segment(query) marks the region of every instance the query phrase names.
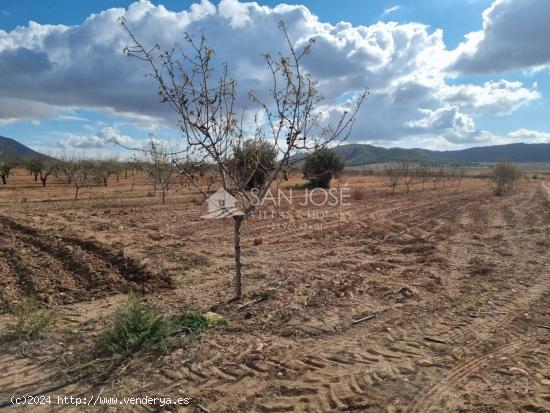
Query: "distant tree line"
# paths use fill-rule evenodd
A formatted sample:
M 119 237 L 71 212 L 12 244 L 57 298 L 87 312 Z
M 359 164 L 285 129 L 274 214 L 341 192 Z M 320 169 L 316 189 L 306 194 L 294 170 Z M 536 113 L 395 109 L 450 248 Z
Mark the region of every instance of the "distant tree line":
M 460 186 L 465 176 L 465 169 L 461 167 L 451 167 L 447 166 L 431 167 L 411 164 L 407 162 L 393 162 L 385 164 L 383 172 L 386 178 L 386 185 L 390 188 L 392 193 L 395 193 L 396 189 L 399 185 L 403 185 L 407 194 L 410 190 L 411 185 L 417 183 L 421 185 L 421 190 L 424 190 L 426 185 L 431 183 L 434 190 L 440 187 L 445 188 L 446 185 L 452 184 Z
M 6 185 L 13 170 L 18 167 L 26 169 L 33 177 L 35 181 L 46 187 L 51 176 L 63 179 L 76 190 L 73 198 L 77 201 L 81 188 L 93 186 L 107 186 L 111 179 L 120 180 L 121 175 L 127 180 L 129 172 L 133 177 L 137 172 L 143 172 L 153 187 L 152 195 L 156 196 L 157 189 L 162 192 L 162 203 L 165 203 L 166 195 L 174 183 L 178 182 L 183 186 L 190 187 L 189 181 L 184 177 L 189 176 L 202 181 L 207 192 L 215 189 L 216 177 L 215 165 L 202 162 L 180 161 L 177 156 L 177 150 L 159 141 L 151 140 L 141 156 L 134 156 L 131 160 L 121 161 L 115 156 L 97 159 L 65 154 L 59 158 L 47 157 L 47 156 L 22 159 L 10 154 L 4 154 L 0 159 L 0 179 Z M 381 172 L 385 178 L 387 187 L 394 193 L 400 185 L 408 193 L 412 185 L 419 184 L 423 191 L 428 185 L 435 189 L 449 185 L 460 186 L 466 174 L 465 168 L 460 166 L 430 166 L 418 165 L 406 162 L 390 162 L 385 164 Z M 276 152 L 264 142 L 255 142 L 251 139 L 235 150 L 226 167 L 234 172 L 241 185 L 249 190 L 263 185 L 267 175 L 277 164 Z M 342 157 L 330 149 L 323 148 L 309 154 L 304 160 L 302 167 L 303 176 L 311 187 L 329 187 L 331 179 L 341 177 L 346 163 Z M 503 195 L 513 190 L 515 183 L 521 175 L 520 169 L 512 163 L 502 161 L 495 165 L 490 176 L 494 184 L 495 195 Z M 376 174 L 376 171 L 368 170 L 369 174 Z M 288 179 L 287 174 L 283 174 L 284 179 Z

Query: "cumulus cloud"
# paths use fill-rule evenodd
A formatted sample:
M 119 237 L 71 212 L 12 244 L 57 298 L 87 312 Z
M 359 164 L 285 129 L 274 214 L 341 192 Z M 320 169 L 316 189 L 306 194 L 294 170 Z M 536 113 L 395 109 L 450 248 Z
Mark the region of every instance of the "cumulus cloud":
M 319 80 L 319 89 L 326 98 L 324 108 L 328 120 L 349 103 L 341 100 L 368 86 L 371 93 L 360 112 L 351 139 L 356 140 L 397 141 L 409 137 L 443 137 L 449 141 L 469 141 L 481 135 L 475 125 L 475 117 L 483 113 L 505 115 L 541 97 L 535 86 L 527 88 L 520 82 L 488 82 L 483 85 L 448 83 L 446 68 L 455 55 L 445 47 L 442 31 L 417 23 L 379 22 L 369 26 L 356 26 L 343 22 L 334 25 L 322 22 L 304 6 L 282 4 L 274 7 L 228 0 L 221 0 L 218 6 L 204 0 L 184 11 L 174 12 L 146 1 L 131 4 L 128 9 L 114 8 L 89 16 L 82 24 L 73 26 L 47 25 L 32 22 L 9 32 L 0 31 L 0 123 L 65 115 L 76 108 L 84 108 L 123 117 L 148 128 L 177 126 L 177 119 L 167 106 L 158 102 L 154 81 L 144 75 L 148 69 L 141 61 L 126 58 L 121 51 L 130 42 L 117 20 L 121 15 L 146 48 L 158 43 L 165 49 L 182 40 L 182 32 L 206 35 L 209 45 L 216 50 L 218 62 L 228 61 L 241 90 L 240 103 L 250 105 L 246 97 L 251 88 L 267 99 L 270 80 L 261 53 L 286 51 L 285 39 L 277 29 L 278 21 L 284 20 L 297 47 L 305 44 L 308 39 L 315 39 L 315 46 L 304 62 L 304 68 Z M 86 136 L 70 136 L 65 138 L 67 144 L 76 147 L 99 147 L 109 142 L 100 131 Z M 18 102 L 18 110 L 4 107 L 12 101 Z
M 118 144 L 126 146 L 130 145 L 134 142 L 130 136 L 122 134 L 116 126 L 108 126 L 101 129 L 95 133 L 88 135 L 82 135 L 68 134 L 59 141 L 59 145 L 63 147 L 67 147 L 83 149 L 98 148 L 103 148 L 109 145 Z
M 496 82 L 492 81 L 486 82 L 482 85 L 474 85 L 470 84 L 462 85 L 443 85 L 442 89 L 437 93 L 441 101 L 456 105 L 462 109 L 468 111 L 479 111 L 500 116 L 508 115 L 522 106 L 541 98 L 541 96 L 537 89 L 536 83 L 529 89 L 525 88 L 522 82 L 512 82 L 504 80 Z
M 459 45 L 455 52 L 456 56 L 450 68 L 454 71 L 463 74 L 498 73 L 518 69 L 537 69 L 550 66 L 550 44 L 548 40 L 550 36 L 550 5 L 548 0 L 496 0 L 483 14 L 483 30 L 471 33 L 466 36 L 466 41 Z

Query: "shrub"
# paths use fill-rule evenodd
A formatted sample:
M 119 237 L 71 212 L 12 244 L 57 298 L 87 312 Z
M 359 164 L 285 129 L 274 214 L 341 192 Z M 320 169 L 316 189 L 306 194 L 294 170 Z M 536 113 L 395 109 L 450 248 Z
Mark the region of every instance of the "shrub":
M 249 190 L 255 188 L 260 188 L 264 183 L 269 173 L 275 168 L 277 156 L 277 152 L 274 146 L 268 142 L 264 141 L 248 140 L 240 147 L 236 148 L 234 155 L 234 159 L 236 170 L 236 174 L 244 187 Z
M 117 311 L 112 325 L 100 337 L 98 343 L 101 349 L 107 353 L 125 356 L 149 349 L 164 342 L 168 337 L 179 334 L 190 335 L 198 334 L 210 327 L 225 323 L 226 319 L 222 317 L 214 317 L 189 310 L 182 315 L 165 318 L 152 306 L 136 295 L 130 294 Z
M 33 340 L 42 337 L 53 322 L 54 316 L 52 311 L 44 307 L 43 303 L 36 296 L 28 296 L 23 298 L 21 302 L 14 306 L 13 310 L 15 317 L 15 321 L 7 326 L 7 331 L 3 338 L 8 341 L 17 340 Z
M 99 344 L 106 352 L 127 355 L 137 352 L 165 338 L 169 333 L 167 324 L 161 315 L 151 306 L 135 295 L 131 294 L 119 308 L 115 315 L 113 325 L 100 336 Z
M 343 158 L 335 152 L 326 148 L 321 148 L 306 157 L 303 168 L 303 172 L 304 178 L 310 182 L 310 186 L 313 187 L 328 188 L 333 177 L 338 175 L 344 170 L 345 162 Z
M 494 191 L 496 195 L 501 196 L 513 190 L 515 182 L 520 178 L 521 174 L 521 170 L 515 165 L 510 162 L 502 161 L 498 162 L 494 169 L 492 178 L 495 185 Z
M 190 335 L 198 334 L 210 327 L 226 323 L 226 319 L 222 317 L 214 317 L 202 314 L 192 310 L 188 310 L 183 315 L 171 317 L 169 321 L 173 331 L 182 332 L 185 334 Z

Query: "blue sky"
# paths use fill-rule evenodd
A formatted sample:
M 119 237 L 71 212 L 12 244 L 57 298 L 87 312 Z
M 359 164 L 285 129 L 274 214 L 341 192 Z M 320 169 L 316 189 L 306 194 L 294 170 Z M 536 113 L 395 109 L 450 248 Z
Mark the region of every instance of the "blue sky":
M 147 69 L 121 57 L 121 45 L 126 40 L 115 18 L 123 13 L 145 41 L 167 43 L 179 40 L 183 31 L 204 32 L 218 50 L 222 49 L 242 86 L 257 78 L 262 68 L 257 58 L 264 48 L 278 52 L 284 45 L 267 32 L 275 30 L 277 19 L 289 20 L 294 39 L 311 37 L 319 39 L 307 69 L 320 80 L 321 90 L 335 108 L 339 102 L 332 97 L 355 93 L 365 85 L 371 88 L 371 95 L 361 110 L 351 140 L 384 146 L 425 147 L 433 149 L 447 149 L 512 142 L 550 142 L 550 128 L 547 120 L 550 107 L 550 56 L 549 35 L 550 7 L 547 0 L 479 0 L 361 1 L 343 0 L 289 1 L 292 7 L 280 8 L 275 0 L 248 3 L 231 0 L 199 3 L 179 0 L 154 1 L 137 4 L 131 1 L 0 0 L 0 135 L 14 138 L 38 150 L 54 152 L 62 145 L 94 152 L 120 151 L 114 140 L 137 146 L 151 134 L 177 139 L 176 119 L 157 103 L 154 88 L 141 76 Z M 93 17 L 88 16 L 113 8 L 122 8 Z M 252 41 L 231 42 L 241 36 Z

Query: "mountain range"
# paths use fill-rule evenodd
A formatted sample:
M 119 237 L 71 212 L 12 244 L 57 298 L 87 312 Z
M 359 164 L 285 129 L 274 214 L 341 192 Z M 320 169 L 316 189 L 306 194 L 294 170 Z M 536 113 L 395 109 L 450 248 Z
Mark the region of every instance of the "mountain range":
M 386 148 L 365 144 L 349 144 L 339 146 L 333 149 L 346 160 L 346 165 L 350 167 L 393 161 L 404 161 L 424 163 L 489 163 L 504 160 L 519 163 L 550 163 L 550 143 L 532 144 L 516 143 L 512 144 L 475 147 L 461 150 L 443 151 L 437 151 L 417 148 L 413 149 L 393 148 Z M 38 157 L 43 155 L 12 139 L 0 136 L 0 156 L 9 153 L 21 158 L 27 158 Z
M 504 160 L 519 163 L 550 163 L 550 143 L 536 144 L 515 143 L 513 144 L 476 147 L 461 150 L 443 151 L 437 151 L 422 149 L 384 148 L 366 144 L 354 144 L 342 145 L 333 149 L 346 160 L 346 166 L 356 166 L 393 161 L 404 161 L 426 163 L 489 163 Z
M 33 158 L 45 156 L 37 152 L 13 139 L 0 136 L 0 158 L 8 154 L 13 155 L 19 158 Z

